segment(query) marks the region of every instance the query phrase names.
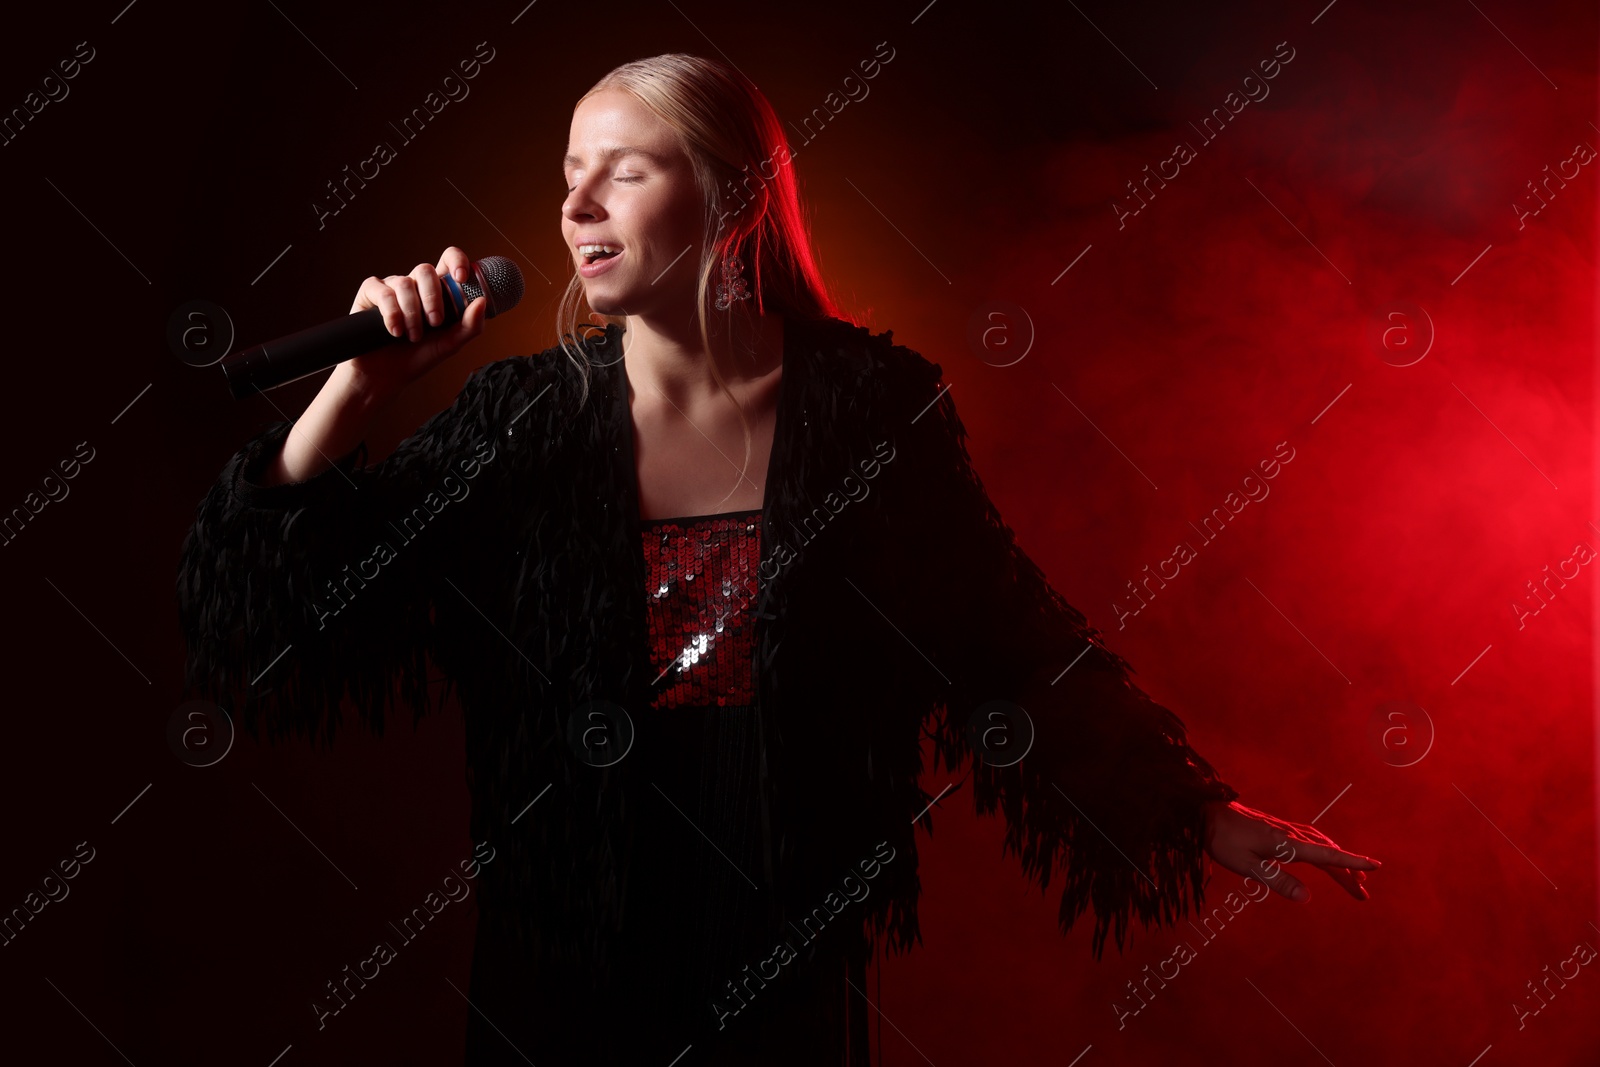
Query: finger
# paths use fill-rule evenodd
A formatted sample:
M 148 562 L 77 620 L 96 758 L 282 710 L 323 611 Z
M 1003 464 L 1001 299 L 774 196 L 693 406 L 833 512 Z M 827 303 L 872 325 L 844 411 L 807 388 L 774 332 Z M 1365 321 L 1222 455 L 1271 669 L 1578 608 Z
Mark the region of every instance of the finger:
M 452 275 L 458 283 L 468 281 L 471 276 L 471 260 L 463 250 L 455 246 L 451 246 L 443 252 L 436 268 L 440 274 L 448 273 Z
M 364 281 L 352 309 L 352 313 L 369 308 L 376 308 L 380 311 L 385 327 L 390 334 L 396 337 L 403 337 L 405 333 L 405 323 L 404 316 L 394 292 L 383 280 L 373 276 Z
M 422 329 L 422 310 L 416 282 L 408 276 L 394 275 L 384 280 L 394 292 L 404 317 L 407 334 L 410 340 L 414 342 L 420 340 Z
M 1364 877 L 1363 872 L 1350 870 L 1345 868 L 1329 867 L 1323 869 L 1351 895 L 1360 901 L 1370 899 L 1370 895 L 1362 884 Z
M 1331 847 L 1308 842 L 1295 842 L 1296 859 L 1307 861 L 1314 864 L 1343 867 L 1364 870 L 1374 870 L 1381 866 L 1381 862 L 1369 857 L 1343 851 L 1335 847 Z
M 442 323 L 443 298 L 439 276 L 434 267 L 424 263 L 416 266 L 410 275 L 416 284 L 422 308 L 429 324 L 436 327 Z

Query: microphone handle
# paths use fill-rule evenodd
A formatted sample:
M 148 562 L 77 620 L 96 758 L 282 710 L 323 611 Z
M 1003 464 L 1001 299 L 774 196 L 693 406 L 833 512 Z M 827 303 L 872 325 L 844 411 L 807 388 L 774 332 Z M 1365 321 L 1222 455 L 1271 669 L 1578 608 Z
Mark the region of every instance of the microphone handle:
M 225 359 L 221 364 L 232 397 L 236 400 L 296 381 L 389 344 L 405 342 L 407 338 L 393 336 L 384 324 L 381 309 L 374 307 L 249 348 Z M 440 278 L 445 299 L 440 327 L 423 326 L 425 330 L 446 328 L 459 320 L 467 304 L 480 293 L 473 285 L 466 294 L 452 276 L 445 275 Z

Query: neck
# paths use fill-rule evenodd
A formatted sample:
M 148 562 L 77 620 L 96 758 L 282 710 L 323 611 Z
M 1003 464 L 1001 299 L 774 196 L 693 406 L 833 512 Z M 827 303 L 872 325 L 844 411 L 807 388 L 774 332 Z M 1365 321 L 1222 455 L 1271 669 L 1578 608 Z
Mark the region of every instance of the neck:
M 633 389 L 660 392 L 684 410 L 722 392 L 712 372 L 712 362 L 730 388 L 764 377 L 782 362 L 782 317 L 773 312 L 763 314 L 740 306 L 727 313 L 714 313 L 708 321 L 709 349 L 702 337 L 691 304 L 686 313 L 672 317 L 635 315 L 627 318 L 624 346 L 628 375 Z

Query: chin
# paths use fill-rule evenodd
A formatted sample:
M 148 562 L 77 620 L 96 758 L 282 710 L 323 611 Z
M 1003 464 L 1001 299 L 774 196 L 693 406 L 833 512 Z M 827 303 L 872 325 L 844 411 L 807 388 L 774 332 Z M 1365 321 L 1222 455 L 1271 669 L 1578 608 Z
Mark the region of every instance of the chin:
M 612 297 L 586 292 L 586 302 L 590 310 L 598 314 L 612 316 L 626 316 L 628 312 L 623 302 Z

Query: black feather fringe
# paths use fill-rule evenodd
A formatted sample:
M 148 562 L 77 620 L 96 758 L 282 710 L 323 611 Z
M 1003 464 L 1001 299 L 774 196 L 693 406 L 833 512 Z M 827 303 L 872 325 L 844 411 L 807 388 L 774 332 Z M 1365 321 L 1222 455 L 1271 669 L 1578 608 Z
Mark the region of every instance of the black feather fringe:
M 435 415 L 380 464 L 367 469 L 365 442 L 335 462 L 333 467 L 304 482 L 266 487 L 260 483 L 291 429 L 290 422 L 273 423 L 234 454 L 200 503 L 181 550 L 176 588 L 179 626 L 188 650 L 185 681 L 190 696 L 212 700 L 239 717 L 244 730 L 258 741 L 298 737 L 331 745 L 349 700 L 364 725 L 381 737 L 389 710 L 410 706 L 416 719 L 447 704 L 451 689 L 430 687 L 428 664 L 433 632 L 430 609 L 438 561 L 450 553 L 465 510 L 451 501 L 445 477 L 468 483 L 471 459 L 494 441 L 507 406 L 527 372 L 520 360 L 505 360 L 475 370 L 449 408 Z M 374 548 L 382 541 L 395 551 L 389 562 L 376 563 Z
M 948 390 L 939 396 L 942 369 L 909 349 L 892 345 L 892 332 L 881 336 L 902 395 L 894 405 L 904 423 L 911 478 L 900 499 L 914 527 L 939 531 L 944 563 L 923 585 L 923 610 L 954 623 L 926 630 L 929 655 L 953 675 L 935 723 L 936 760 L 956 770 L 972 759 L 973 794 L 979 813 L 1002 812 L 1006 825 L 1004 848 L 1021 858 L 1024 872 L 1045 891 L 1058 872 L 1063 883 L 1058 918 L 1064 934 L 1090 906 L 1094 910 L 1093 954 L 1100 959 L 1108 932 L 1123 949 L 1132 916 L 1146 925 L 1174 922 L 1204 901 L 1206 802 L 1234 800 L 1238 795 L 1188 743 L 1182 721 L 1131 683 L 1132 666 L 1104 645 L 1101 634 L 1049 584 L 991 502 L 966 450 L 966 431 Z M 1019 764 L 995 767 L 973 751 L 967 723 L 980 705 L 999 698 L 1022 706 L 1035 728 L 1032 749 Z

